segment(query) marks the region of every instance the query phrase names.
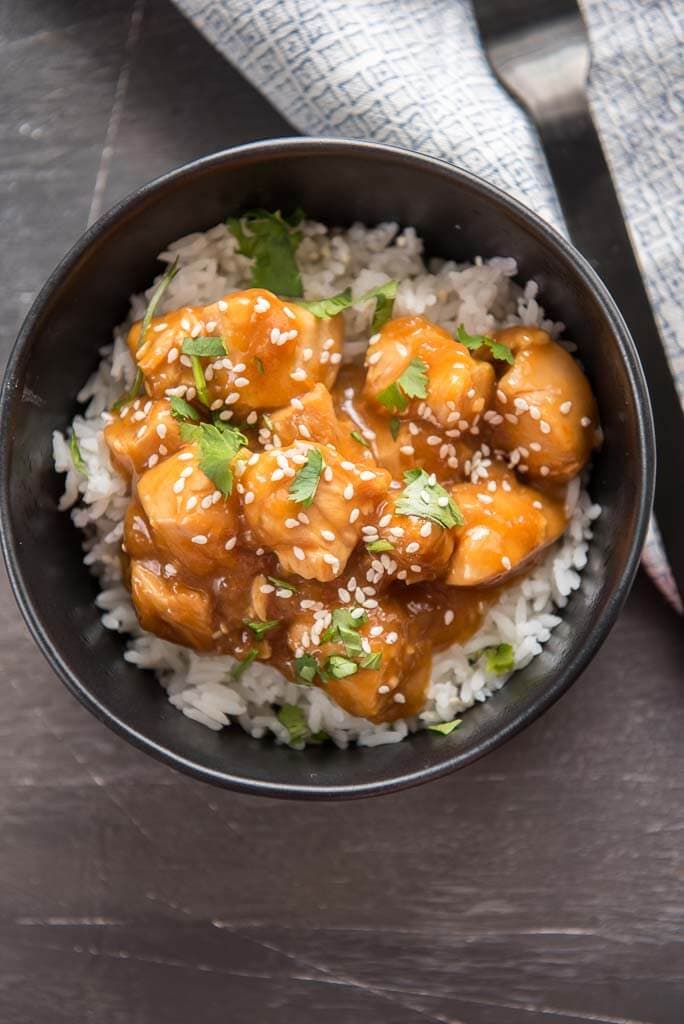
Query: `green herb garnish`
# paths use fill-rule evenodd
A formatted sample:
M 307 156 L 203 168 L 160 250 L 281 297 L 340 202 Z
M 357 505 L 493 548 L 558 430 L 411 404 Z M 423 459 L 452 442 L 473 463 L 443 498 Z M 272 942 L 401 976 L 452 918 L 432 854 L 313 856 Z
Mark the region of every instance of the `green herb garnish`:
M 350 437 L 365 448 L 369 448 L 370 447 L 368 443 L 362 435 L 357 431 L 355 430 L 350 433 Z
M 448 735 L 461 724 L 462 720 L 460 719 L 455 719 L 448 722 L 443 722 L 432 724 L 427 727 L 429 731 L 437 732 L 443 735 Z
M 249 620 L 245 622 L 248 627 L 255 635 L 258 640 L 261 640 L 270 631 L 276 628 L 280 625 L 280 620 Z
M 69 442 L 69 448 L 72 461 L 75 469 L 84 476 L 88 475 L 87 467 L 80 450 L 77 436 L 73 430 Z
M 264 374 L 265 371 L 264 364 L 261 358 L 257 357 L 254 357 L 254 361 L 258 371 L 260 374 Z
M 255 209 L 244 214 L 239 218 L 228 218 L 227 225 L 239 244 L 237 252 L 253 260 L 251 285 L 256 288 L 263 288 L 279 295 L 295 298 L 302 296 L 302 283 L 295 256 L 302 237 L 301 232 L 294 229 L 304 216 L 300 210 L 287 219 L 278 210 L 274 213 L 261 209 Z
M 389 427 L 391 435 L 393 440 L 396 441 L 400 430 L 401 422 L 398 418 L 392 417 L 389 423 Z
M 291 743 L 298 743 L 307 739 L 310 735 L 310 731 L 304 713 L 301 708 L 295 705 L 288 704 L 284 704 L 277 710 L 276 715 L 279 722 L 287 729 Z
M 358 664 L 347 657 L 342 655 L 334 654 L 328 658 L 323 668 L 323 673 L 336 679 L 341 679 L 346 678 L 357 673 L 359 669 Z
M 359 628 L 368 622 L 368 616 L 365 612 L 357 617 L 353 616 L 350 609 L 344 608 L 337 608 L 333 610 L 331 623 L 321 635 L 322 642 L 342 642 L 347 656 L 354 657 L 363 654 L 363 648 L 359 632 Z
M 171 407 L 171 413 L 174 418 L 179 421 L 186 421 L 199 422 L 200 418 L 198 413 L 192 405 L 184 399 L 178 396 L 171 396 L 169 400 Z
M 376 334 L 392 316 L 394 303 L 399 283 L 395 281 L 391 281 L 375 290 L 376 300 L 376 306 L 371 327 L 371 333 Z
M 278 589 L 283 589 L 291 592 L 292 593 L 297 593 L 298 589 L 295 585 L 285 580 L 270 576 L 267 576 L 267 580 L 271 583 Z
M 459 508 L 443 487 L 435 482 L 431 483 L 432 479 L 424 469 L 414 469 L 404 472 L 405 488 L 395 507 L 397 514 L 427 519 L 447 529 L 464 524 L 464 520 Z
M 145 343 L 147 332 L 158 305 L 168 286 L 179 271 L 179 258 L 177 255 L 172 264 L 168 267 L 154 291 L 148 303 L 143 319 L 137 345 L 138 352 Z M 143 385 L 143 375 L 141 369 L 137 367 L 133 384 L 130 390 L 114 403 L 113 409 L 118 410 L 133 401 L 140 395 Z
M 514 357 L 512 350 L 507 346 L 486 335 L 471 335 L 465 329 L 463 323 L 457 327 L 456 337 L 459 342 L 471 350 L 476 350 L 484 346 L 489 348 L 494 358 L 508 363 L 513 365 Z
M 380 553 L 394 550 L 394 545 L 388 540 L 382 538 L 366 544 L 366 548 L 369 553 Z
M 181 350 L 183 354 L 191 356 L 204 357 L 217 357 L 226 355 L 226 349 L 222 337 L 212 336 L 204 337 L 185 337 L 182 342 Z
M 331 297 L 318 300 L 307 301 L 301 300 L 297 303 L 318 318 L 331 318 L 351 307 L 375 299 L 376 305 L 372 326 L 372 333 L 376 333 L 385 322 L 391 317 L 394 299 L 397 291 L 398 281 L 389 281 L 355 298 L 353 297 L 351 288 L 347 288 L 343 291 Z
M 247 439 L 241 431 L 228 425 L 182 423 L 180 428 L 181 438 L 187 443 L 197 443 L 199 447 L 199 467 L 226 498 L 231 494 L 233 482 L 232 461 L 240 449 L 247 444 Z
M 485 648 L 481 653 L 484 654 L 486 661 L 486 668 L 488 672 L 498 675 L 503 675 L 513 670 L 515 663 L 514 649 L 509 643 L 503 643 L 499 645 Z
M 315 658 L 309 652 L 294 659 L 294 666 L 297 682 L 306 685 L 312 685 L 318 670 L 318 664 Z
M 243 659 L 233 666 L 230 672 L 231 679 L 238 680 L 246 670 L 254 661 L 258 656 L 258 650 L 255 648 L 251 648 Z
M 379 670 L 382 660 L 382 652 L 375 652 L 366 655 L 360 662 L 360 668 L 362 669 Z
M 427 397 L 428 381 L 428 366 L 422 359 L 414 357 L 396 381 L 380 392 L 377 396 L 377 400 L 389 410 L 403 412 L 408 407 L 408 399 L 417 398 L 423 399 Z
M 306 462 L 296 474 L 291 483 L 288 492 L 291 500 L 309 508 L 313 503 L 324 467 L 323 458 L 320 451 L 313 447 L 308 453 Z

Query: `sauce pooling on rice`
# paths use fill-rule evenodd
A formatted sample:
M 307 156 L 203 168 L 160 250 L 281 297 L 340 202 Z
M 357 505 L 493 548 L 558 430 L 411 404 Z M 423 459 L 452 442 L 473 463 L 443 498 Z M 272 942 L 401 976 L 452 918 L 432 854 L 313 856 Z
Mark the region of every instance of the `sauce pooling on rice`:
M 565 495 L 568 483 L 583 470 L 600 435 L 596 407 L 587 379 L 567 351 L 539 328 L 510 327 L 489 338 L 459 329 L 456 337 L 422 316 L 391 318 L 391 307 L 368 345 L 364 365 L 342 365 L 344 322 L 326 303 L 303 303 L 254 287 L 202 307 L 186 307 L 133 326 L 128 338 L 145 393 L 125 401 L 104 433 L 114 463 L 133 486 L 124 532 L 125 573 L 142 628 L 197 651 L 235 655 L 237 676 L 255 660 L 269 662 L 296 684 L 322 687 L 346 712 L 380 723 L 416 715 L 424 704 L 433 651 L 469 639 L 507 583 L 525 573 L 566 528 Z

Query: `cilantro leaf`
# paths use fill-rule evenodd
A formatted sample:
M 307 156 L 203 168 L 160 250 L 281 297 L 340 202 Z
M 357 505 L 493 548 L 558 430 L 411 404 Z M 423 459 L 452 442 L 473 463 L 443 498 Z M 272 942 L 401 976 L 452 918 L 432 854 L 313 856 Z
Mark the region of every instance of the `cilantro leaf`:
M 338 294 L 328 298 L 308 301 L 301 300 L 297 303 L 316 317 L 321 319 L 332 318 L 340 312 L 350 307 L 355 302 L 360 300 L 354 300 L 352 294 L 352 289 L 348 287 Z
M 232 493 L 233 477 L 231 463 L 240 448 L 247 444 L 247 439 L 237 428 L 226 425 L 219 426 L 205 423 L 197 424 L 182 423 L 180 428 L 181 438 L 186 442 L 199 444 L 199 467 L 205 474 L 226 497 Z
M 146 335 L 157 307 L 169 285 L 180 269 L 178 255 L 164 273 L 148 302 L 142 323 L 137 345 L 139 351 L 146 342 Z M 118 399 L 112 409 L 117 410 L 133 401 L 140 395 L 143 385 L 143 376 L 142 372 L 138 366 L 133 384 L 130 390 Z
M 464 524 L 464 520 L 459 508 L 443 487 L 435 482 L 424 469 L 414 469 L 405 472 L 404 479 L 406 486 L 395 506 L 397 515 L 412 516 L 427 519 L 446 529 Z
M 285 580 L 270 576 L 267 576 L 267 580 L 271 583 L 278 589 L 282 589 L 290 591 L 292 593 L 297 593 L 298 589 L 295 585 Z
M 427 398 L 428 378 L 428 366 L 422 359 L 414 357 L 396 381 L 380 392 L 377 396 L 377 400 L 391 411 L 404 412 L 408 405 L 407 399 L 416 398 Z
M 359 431 L 354 430 L 350 433 L 350 437 L 365 448 L 369 448 L 370 447 L 368 443 Z
M 306 462 L 296 474 L 291 483 L 288 492 L 291 500 L 309 508 L 313 503 L 324 467 L 323 458 L 320 451 L 313 447 L 308 453 Z
M 299 212 L 291 218 L 284 218 L 279 210 L 274 213 L 261 209 L 255 209 L 244 214 L 239 218 L 228 218 L 228 226 L 238 243 L 238 252 L 253 260 L 251 286 L 257 288 L 263 288 L 279 295 L 296 298 L 302 295 L 302 283 L 295 256 L 302 237 L 301 232 L 293 229 L 301 218 Z
M 486 663 L 486 668 L 488 672 L 498 675 L 503 675 L 513 670 L 515 663 L 514 650 L 511 644 L 505 643 L 499 645 L 486 648 L 481 653 L 485 655 Z
M 484 346 L 488 347 L 495 359 L 504 361 L 510 364 L 514 363 L 514 356 L 512 350 L 507 346 L 486 335 L 471 335 L 465 329 L 463 324 L 459 324 L 456 333 L 456 337 L 459 342 L 469 349 L 476 350 Z
M 443 735 L 448 735 L 461 724 L 462 719 L 455 719 L 448 722 L 441 722 L 432 724 L 427 727 L 429 731 L 437 732 Z
M 315 658 L 309 653 L 306 653 L 301 656 L 294 659 L 294 666 L 297 682 L 303 685 L 312 685 L 318 670 L 318 664 Z
M 182 342 L 181 349 L 182 353 L 189 356 L 208 357 L 215 357 L 222 356 L 227 354 L 224 342 L 222 337 L 210 336 L 204 337 L 185 337 Z
M 235 664 L 230 671 L 230 675 L 232 679 L 237 680 L 241 677 L 246 670 L 254 661 L 258 655 L 258 650 L 255 648 L 251 648 L 243 659 Z
M 288 731 L 290 742 L 295 744 L 305 740 L 310 736 L 310 731 L 303 711 L 299 706 L 288 704 L 284 704 L 277 710 L 276 715 L 277 719 Z
M 367 612 L 355 617 L 350 609 L 344 608 L 337 608 L 333 610 L 331 623 L 321 636 L 322 642 L 342 642 L 347 656 L 352 657 L 362 655 L 364 651 L 359 633 L 359 628 L 368 622 Z
M 392 417 L 390 421 L 389 426 L 390 432 L 393 440 L 396 441 L 400 430 L 401 422 L 398 418 Z
M 357 663 L 342 655 L 334 654 L 329 657 L 326 662 L 324 668 L 324 672 L 328 675 L 336 679 L 341 679 L 346 678 L 357 673 L 359 669 Z
M 394 550 L 394 545 L 388 540 L 382 538 L 366 544 L 366 548 L 369 553 L 379 553 Z
M 84 476 L 88 476 L 87 466 L 82 456 L 76 434 L 73 430 L 69 441 L 69 448 L 72 461 L 75 469 Z
M 198 356 L 192 355 L 191 358 L 193 377 L 198 396 L 204 405 L 208 407 L 210 404 L 206 379 L 202 365 Z
M 258 640 L 261 640 L 270 630 L 277 628 L 280 624 L 280 620 L 249 620 L 245 623 L 252 631 Z
M 302 300 L 297 303 L 318 318 L 330 318 L 353 306 L 375 299 L 376 306 L 371 329 L 372 333 L 376 333 L 392 315 L 393 304 L 398 287 L 398 281 L 389 281 L 384 284 L 376 287 L 354 298 L 350 287 L 331 297 L 318 300 L 306 301 Z
M 366 655 L 360 662 L 360 668 L 362 669 L 379 670 L 382 660 L 382 652 L 375 652 Z
M 200 417 L 198 413 L 191 404 L 184 399 L 178 396 L 170 396 L 171 413 L 174 418 L 179 421 L 188 421 L 199 422 Z
M 264 364 L 261 358 L 257 357 L 254 357 L 254 361 L 258 371 L 260 374 L 264 374 L 265 371 Z
M 390 280 L 387 284 L 376 290 L 376 306 L 371 327 L 371 334 L 377 333 L 392 316 L 394 303 L 398 287 L 398 282 Z

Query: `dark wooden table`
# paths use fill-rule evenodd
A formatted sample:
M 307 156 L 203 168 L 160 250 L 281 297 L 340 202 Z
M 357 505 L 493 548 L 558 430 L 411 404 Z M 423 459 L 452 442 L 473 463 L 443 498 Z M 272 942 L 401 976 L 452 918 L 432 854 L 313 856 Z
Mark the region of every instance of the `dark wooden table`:
M 131 748 L 88 715 L 61 687 L 30 640 L 4 581 L 0 598 L 1 674 L 5 702 L 0 725 L 0 1024 L 214 1024 L 220 1022 L 531 1024 L 538 1021 L 679 1024 L 683 1018 L 682 887 L 684 686 L 681 624 L 642 575 L 617 625 L 589 671 L 543 719 L 487 759 L 441 782 L 394 796 L 339 805 L 285 803 L 233 795 L 183 778 Z M 3 355 L 44 277 L 87 223 L 133 187 L 178 163 L 228 145 L 292 131 L 164 0 L 6 0 L 0 7 L 1 110 L 0 183 Z

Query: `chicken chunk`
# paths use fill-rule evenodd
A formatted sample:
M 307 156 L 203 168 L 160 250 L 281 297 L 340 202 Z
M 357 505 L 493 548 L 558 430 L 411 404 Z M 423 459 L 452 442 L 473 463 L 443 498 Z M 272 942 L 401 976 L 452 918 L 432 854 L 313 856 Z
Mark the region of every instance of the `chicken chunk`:
M 446 331 L 420 316 L 392 319 L 382 328 L 378 340 L 369 347 L 366 359 L 368 370 L 364 392 L 366 398 L 393 415 L 406 418 L 422 418 L 439 425 L 465 431 L 476 425 L 491 401 L 494 383 L 494 370 L 488 362 L 474 359 L 466 347 L 457 341 Z M 415 360 L 419 360 L 427 370 L 426 397 L 411 397 L 403 391 L 403 401 L 398 404 L 386 390 L 394 385 L 401 391 L 403 375 Z
M 321 671 L 314 677 L 314 682 L 322 687 L 332 700 L 350 714 L 368 719 L 375 723 L 391 721 L 417 714 L 423 705 L 430 666 L 429 650 L 414 633 L 409 614 L 397 601 L 385 599 L 382 606 L 365 613 L 356 632 L 363 649 L 356 652 L 339 639 L 323 640 L 335 612 L 316 618 L 313 613 L 304 613 L 289 627 L 288 642 L 295 657 L 306 655 L 314 658 Z M 381 655 L 376 668 L 363 668 L 360 664 L 367 655 Z M 336 609 L 346 615 L 350 615 L 350 608 Z M 344 665 L 335 664 L 335 657 L 344 659 Z
M 598 440 L 598 416 L 595 401 L 588 381 L 579 365 L 563 347 L 553 341 L 547 333 L 537 329 L 513 327 L 499 332 L 496 339 L 512 348 L 515 353 L 515 361 L 499 380 L 492 412 L 488 416 L 488 435 L 494 447 L 508 453 L 515 452 L 518 464 L 526 467 L 531 477 L 565 481 L 578 474 L 585 466 Z
M 464 526 L 455 528 L 456 546 L 447 572 L 446 583 L 456 586 L 478 586 L 501 581 L 506 575 L 519 569 L 561 535 L 567 523 L 562 505 L 532 488 L 519 483 L 513 474 L 491 467 L 488 482 L 458 484 L 450 491 L 464 518 Z
M 121 413 L 105 428 L 104 434 L 113 464 L 122 475 L 128 479 L 141 474 L 148 468 L 152 468 L 161 459 L 176 452 L 182 444 L 178 422 L 172 416 L 170 403 L 166 400 L 156 401 L 141 399 L 122 409 Z
M 283 445 L 289 445 L 299 439 L 309 440 L 314 439 L 320 443 L 333 446 L 345 458 L 359 462 L 374 462 L 371 451 L 351 435 L 361 436 L 347 416 L 339 417 L 334 407 L 331 394 L 323 384 L 317 384 L 312 390 L 298 398 L 294 398 L 288 406 L 274 413 L 270 417 L 273 432 Z
M 171 577 L 164 575 L 145 563 L 133 559 L 131 565 L 130 578 L 132 599 L 142 628 L 172 642 L 185 645 L 197 650 L 211 650 L 215 645 L 212 635 L 212 614 L 210 598 L 206 590 L 192 588 Z
M 182 353 L 184 338 L 221 338 L 226 356 L 199 357 L 206 380 L 208 401 L 212 409 L 241 414 L 254 410 L 283 406 L 292 398 L 309 390 L 319 381 L 332 387 L 341 358 L 343 327 L 341 317 L 321 320 L 293 302 L 287 303 L 264 289 L 251 289 L 230 294 L 206 307 L 187 307 L 153 318 L 142 347 L 138 347 L 141 329 L 141 322 L 132 325 L 128 338 L 128 345 L 143 374 L 146 391 L 153 397 L 162 397 L 172 391 L 192 401 L 197 395 L 191 357 Z
M 426 519 L 413 516 L 400 515 L 396 511 L 396 498 L 391 495 L 379 510 L 378 533 L 382 541 L 393 545 L 386 555 L 397 565 L 397 578 L 411 584 L 437 579 L 445 574 L 454 550 L 454 531 Z
M 238 503 L 235 489 L 227 499 L 199 468 L 197 447 L 190 444 L 142 475 L 137 484 L 137 497 L 149 525 L 151 535 L 160 553 L 160 559 L 179 564 L 188 572 L 197 576 L 208 576 L 229 566 L 234 558 L 238 525 Z
M 275 552 L 283 569 L 307 579 L 327 581 L 337 578 L 342 572 L 352 551 L 360 538 L 362 527 L 375 519 L 376 506 L 386 491 L 391 479 L 386 471 L 343 459 L 334 448 L 301 441 L 287 447 L 268 451 L 250 458 L 240 481 L 244 516 L 252 535 L 254 545 L 269 548 Z M 296 476 L 307 463 L 312 452 L 319 453 L 323 461 L 323 469 L 315 489 L 315 496 L 310 507 L 294 500 L 288 490 Z

